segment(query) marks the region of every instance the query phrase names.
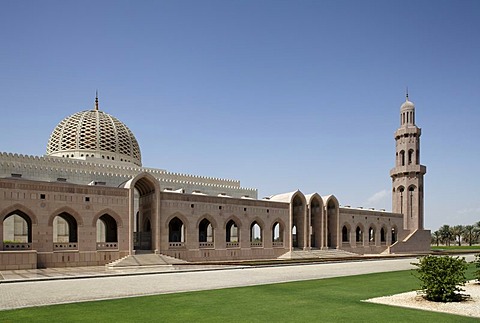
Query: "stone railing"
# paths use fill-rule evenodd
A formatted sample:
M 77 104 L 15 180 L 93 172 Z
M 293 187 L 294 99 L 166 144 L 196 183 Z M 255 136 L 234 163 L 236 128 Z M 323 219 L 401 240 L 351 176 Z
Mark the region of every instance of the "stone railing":
M 199 248 L 214 248 L 214 243 L 212 242 L 199 242 Z
M 96 245 L 96 249 L 99 250 L 118 250 L 118 243 L 116 242 L 97 242 Z
M 32 248 L 32 244 L 30 243 L 18 243 L 14 242 L 10 243 L 4 243 L 3 251 L 12 251 L 27 250 L 31 250 Z
M 72 243 L 53 243 L 53 247 L 54 251 L 72 250 L 78 250 L 78 243 L 74 242 L 70 242 Z
M 239 248 L 239 242 L 226 242 L 226 248 Z
M 169 242 L 169 248 L 185 248 L 185 243 L 183 242 Z
M 250 247 L 263 247 L 263 242 L 261 241 L 253 241 L 255 242 L 250 242 Z
M 273 243 L 273 247 L 282 247 L 284 246 L 283 241 L 274 241 Z

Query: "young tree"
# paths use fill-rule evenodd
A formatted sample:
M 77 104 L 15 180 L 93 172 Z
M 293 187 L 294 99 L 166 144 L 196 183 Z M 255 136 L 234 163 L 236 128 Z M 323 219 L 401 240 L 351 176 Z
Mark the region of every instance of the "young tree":
M 441 239 L 443 244 L 444 243 L 446 246 L 450 246 L 450 243 L 453 239 L 453 234 L 450 226 L 448 225 L 443 225 L 439 230 Z
M 468 242 L 469 246 L 472 246 L 472 244 L 476 243 L 476 242 L 478 238 L 478 232 L 475 227 L 476 226 L 471 225 L 467 225 L 464 227 L 464 231 L 462 235 L 464 241 Z
M 468 266 L 465 258 L 442 256 L 441 257 L 429 255 L 424 257 L 419 258 L 419 263 L 413 263 L 417 268 L 416 275 L 422 283 L 421 288 L 424 293 L 426 299 L 437 302 L 450 302 L 462 300 L 464 296 L 459 293 L 464 290 L 459 286 L 464 286 L 466 282 L 465 272 L 466 272 Z
M 457 225 L 453 227 L 452 226 L 451 230 L 454 240 L 456 240 L 458 242 L 458 246 L 461 246 L 461 241 L 462 235 L 464 231 L 464 229 L 463 225 Z

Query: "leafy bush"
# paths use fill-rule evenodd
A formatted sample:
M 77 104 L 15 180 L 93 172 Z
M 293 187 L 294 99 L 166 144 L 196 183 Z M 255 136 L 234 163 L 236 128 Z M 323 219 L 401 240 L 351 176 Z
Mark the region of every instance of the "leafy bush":
M 419 258 L 419 263 L 413 263 L 413 265 L 417 266 L 416 275 L 422 284 L 421 288 L 423 293 L 425 293 L 425 298 L 431 301 L 440 302 L 449 302 L 460 301 L 466 296 L 459 293 L 465 291 L 458 286 L 464 286 L 466 282 L 465 273 L 468 265 L 464 258 L 457 257 L 441 256 L 442 257 L 428 255 L 424 257 Z
M 476 278 L 477 282 L 479 282 L 480 284 L 480 254 L 477 254 L 473 263 L 474 263 L 477 269 L 474 273 L 474 277 Z

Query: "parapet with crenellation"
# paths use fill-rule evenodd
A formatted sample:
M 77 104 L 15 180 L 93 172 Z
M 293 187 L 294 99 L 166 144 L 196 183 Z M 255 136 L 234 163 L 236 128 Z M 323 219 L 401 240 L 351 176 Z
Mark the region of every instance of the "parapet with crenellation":
M 209 195 L 227 194 L 236 197 L 248 196 L 257 199 L 257 189 L 242 188 L 238 180 L 216 178 L 169 172 L 165 170 L 137 166 L 132 164 L 126 165 L 122 163 L 100 160 L 94 158 L 85 160 L 48 156 L 33 156 L 1 152 L 0 157 L 0 177 L 19 177 L 27 179 L 52 182 L 61 181 L 77 184 L 86 185 L 94 183 L 101 183 L 107 186 L 117 187 L 126 181 L 142 172 L 147 172 L 159 180 L 161 186 L 170 189 L 183 189 L 187 194 L 196 191 L 201 191 Z

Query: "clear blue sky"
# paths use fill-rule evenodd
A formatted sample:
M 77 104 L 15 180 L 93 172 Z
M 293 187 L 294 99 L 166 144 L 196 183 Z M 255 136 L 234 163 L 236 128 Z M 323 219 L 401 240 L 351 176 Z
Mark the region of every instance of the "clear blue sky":
M 166 169 L 170 171 L 241 180 L 242 186 L 258 188 L 260 197 L 299 189 L 305 193 L 335 194 L 342 205 L 371 207 L 391 209 L 389 170 L 394 166 L 395 146 L 393 134 L 399 125 L 399 109 L 405 98 L 406 85 L 416 107 L 417 125 L 422 127 L 422 163 L 428 167 L 425 185 L 426 227 L 436 230 L 441 224 L 470 224 L 480 220 L 480 209 L 478 163 L 480 159 L 480 1 L 225 1 L 25 1 L 1 0 L 0 5 L 0 78 L 1 126 L 0 151 L 43 156 L 51 130 L 65 117 L 79 111 L 92 108 L 96 88 L 100 94 L 100 109 L 124 121 L 135 134 L 141 146 L 144 166 Z

